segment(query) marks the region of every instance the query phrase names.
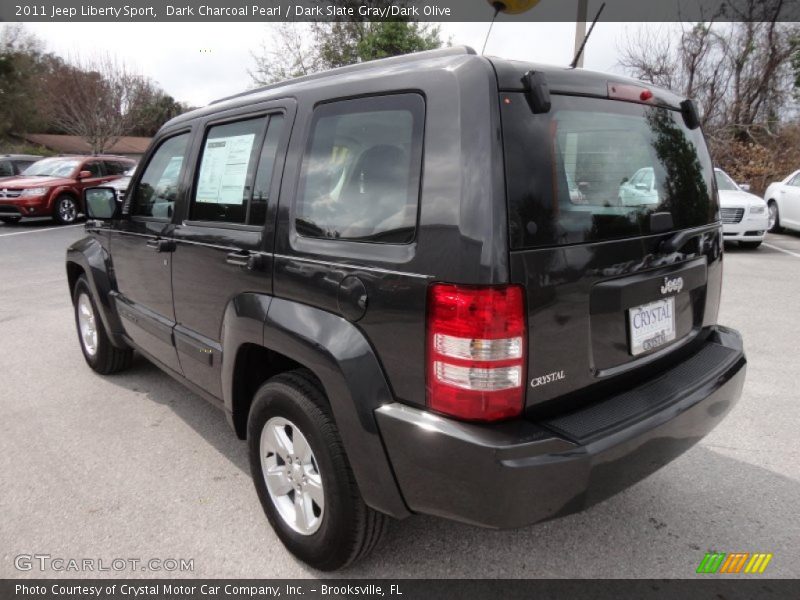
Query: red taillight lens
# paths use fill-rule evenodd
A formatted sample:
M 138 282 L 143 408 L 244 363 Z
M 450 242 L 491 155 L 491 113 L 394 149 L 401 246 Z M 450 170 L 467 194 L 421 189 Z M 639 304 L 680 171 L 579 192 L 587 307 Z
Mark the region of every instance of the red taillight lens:
M 427 354 L 427 402 L 431 409 L 462 419 L 488 421 L 514 417 L 521 413 L 524 401 L 526 330 L 523 290 L 519 285 L 477 287 L 435 283 L 429 288 L 428 303 Z

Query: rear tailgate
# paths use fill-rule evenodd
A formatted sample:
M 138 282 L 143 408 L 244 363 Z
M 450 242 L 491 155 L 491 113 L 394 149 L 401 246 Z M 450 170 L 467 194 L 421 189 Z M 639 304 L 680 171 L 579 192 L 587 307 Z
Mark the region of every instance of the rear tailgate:
M 680 348 L 685 348 L 703 332 L 703 328 L 716 323 L 722 268 L 718 225 L 714 225 L 689 243 L 683 251 L 667 256 L 659 255 L 657 248 L 664 236 L 554 248 L 517 251 L 511 253 L 511 280 L 525 285 L 528 314 L 528 384 L 525 403 L 530 407 L 582 390 L 590 393 L 592 386 L 624 376 L 634 377 L 639 368 L 666 360 Z M 674 339 L 634 357 L 631 346 L 631 311 L 655 301 L 671 298 L 674 305 Z M 680 288 L 665 289 L 665 282 L 683 281 Z
M 551 111 L 534 115 L 523 93 L 500 93 L 509 211 L 510 281 L 525 285 L 528 316 L 528 368 L 526 402 L 529 409 L 555 399 L 592 398 L 602 386 L 637 380 L 677 359 L 716 322 L 722 273 L 722 241 L 712 167 L 700 130 L 687 128 L 680 111 L 673 108 L 607 99 L 553 95 Z

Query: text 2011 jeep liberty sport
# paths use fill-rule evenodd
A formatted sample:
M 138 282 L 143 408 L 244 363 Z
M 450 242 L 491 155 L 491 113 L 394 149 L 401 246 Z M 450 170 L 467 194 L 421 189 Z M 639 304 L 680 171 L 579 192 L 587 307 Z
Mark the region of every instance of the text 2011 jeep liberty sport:
M 713 170 L 693 104 L 666 91 L 617 76 L 480 57 L 467 48 L 454 48 L 347 67 L 234 96 L 169 121 L 154 139 L 120 206 L 111 188 L 87 189 L 88 236 L 68 249 L 67 270 L 82 350 L 91 368 L 106 375 L 128 367 L 134 349 L 225 411 L 237 435 L 248 441 L 253 480 L 268 519 L 285 545 L 298 557 L 321 570 L 343 567 L 375 547 L 389 518 L 424 513 L 493 528 L 517 527 L 580 510 L 636 482 L 682 453 L 717 425 L 741 395 L 746 363 L 739 334 L 718 324 L 723 248 Z

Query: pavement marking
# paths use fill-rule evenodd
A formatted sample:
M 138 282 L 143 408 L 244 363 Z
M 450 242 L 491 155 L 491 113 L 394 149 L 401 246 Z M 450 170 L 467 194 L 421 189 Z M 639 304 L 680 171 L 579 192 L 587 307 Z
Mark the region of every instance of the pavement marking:
M 18 235 L 50 231 L 59 230 L 63 230 L 80 226 L 85 226 L 81 223 L 77 224 L 65 226 L 61 226 L 39 229 L 24 231 L 10 233 L 0 234 L 0 237 L 8 237 Z
M 763 241 L 763 245 L 767 247 L 784 253 L 795 257 L 800 259 L 800 253 L 793 252 L 789 250 L 783 248 Z

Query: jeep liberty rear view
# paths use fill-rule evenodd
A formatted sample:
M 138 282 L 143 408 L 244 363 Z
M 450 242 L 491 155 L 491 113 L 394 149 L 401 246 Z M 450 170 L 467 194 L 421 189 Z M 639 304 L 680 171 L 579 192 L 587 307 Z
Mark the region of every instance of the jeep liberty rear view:
M 67 270 L 81 347 L 88 366 L 105 375 L 130 367 L 134 350 L 223 410 L 236 434 L 247 441 L 253 480 L 268 520 L 287 549 L 319 570 L 341 569 L 370 552 L 380 542 L 389 520 L 425 513 L 489 528 L 519 527 L 579 511 L 635 483 L 683 453 L 719 423 L 740 397 L 747 367 L 740 335 L 717 324 L 722 278 L 723 242 L 712 166 L 693 103 L 664 90 L 618 76 L 482 57 L 467 48 L 452 48 L 354 65 L 236 95 L 173 119 L 158 132 L 120 202 L 113 187 L 86 189 L 87 236 L 67 251 Z

